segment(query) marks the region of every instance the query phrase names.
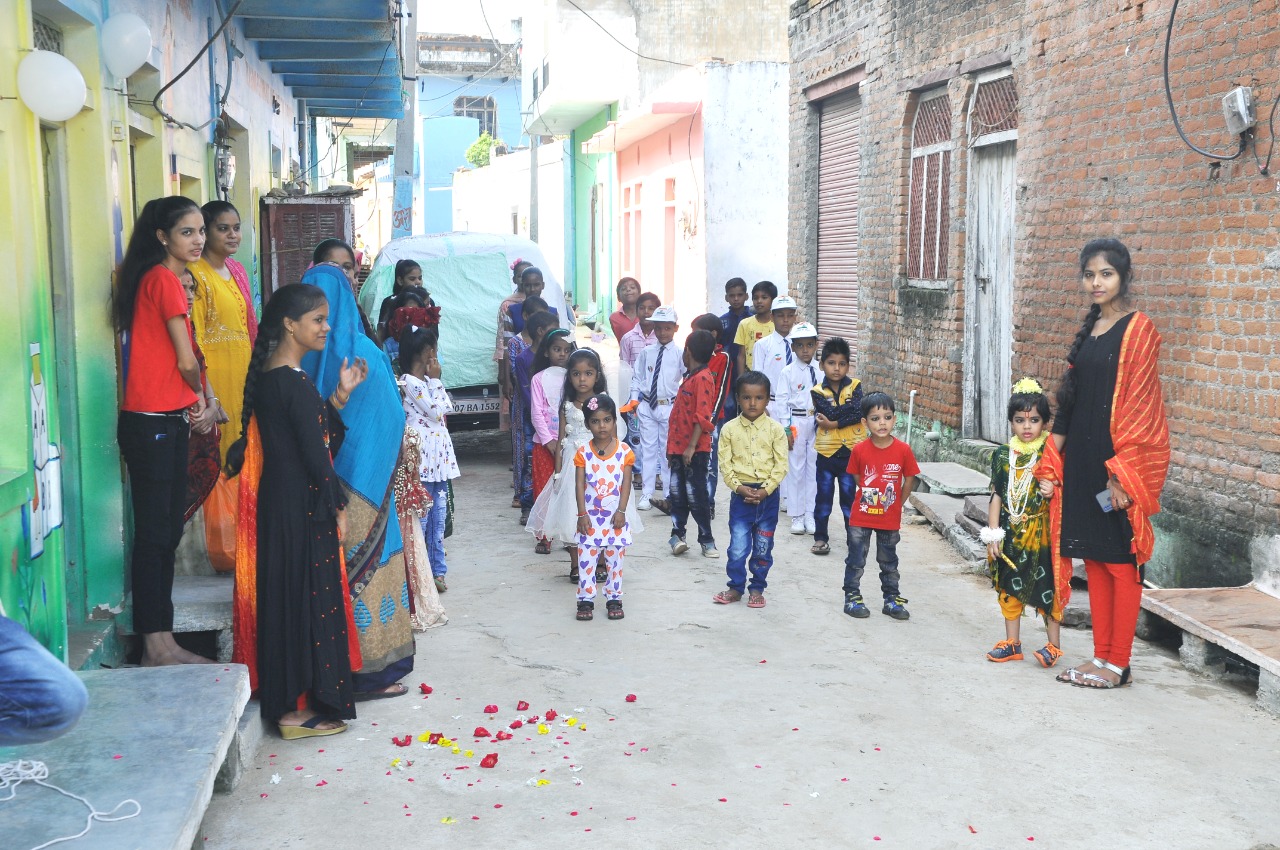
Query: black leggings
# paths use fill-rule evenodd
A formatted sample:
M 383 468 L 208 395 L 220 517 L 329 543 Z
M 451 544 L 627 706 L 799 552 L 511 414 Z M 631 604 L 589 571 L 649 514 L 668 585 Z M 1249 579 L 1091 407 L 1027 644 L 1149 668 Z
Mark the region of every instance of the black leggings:
M 141 634 L 172 631 L 174 614 L 172 596 L 176 550 L 183 534 L 187 482 L 189 425 L 181 413 L 151 414 L 120 411 L 116 436 L 129 473 L 134 525 L 134 537 L 131 561 L 134 632 Z

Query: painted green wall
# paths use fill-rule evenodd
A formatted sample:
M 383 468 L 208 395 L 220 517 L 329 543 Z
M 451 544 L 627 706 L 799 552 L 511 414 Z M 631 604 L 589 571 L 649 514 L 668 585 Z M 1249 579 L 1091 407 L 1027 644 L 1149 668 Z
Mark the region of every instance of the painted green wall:
M 617 104 L 607 107 L 574 130 L 571 136 L 574 159 L 573 271 L 572 284 L 575 302 L 584 307 L 591 302 L 591 194 L 593 185 L 602 184 L 603 191 L 598 201 L 602 210 L 603 230 L 597 234 L 604 248 L 597 260 L 597 310 L 603 320 L 614 310 L 614 287 L 617 275 L 613 260 L 615 209 L 614 188 L 616 181 L 613 154 L 582 154 L 581 145 L 617 117 Z

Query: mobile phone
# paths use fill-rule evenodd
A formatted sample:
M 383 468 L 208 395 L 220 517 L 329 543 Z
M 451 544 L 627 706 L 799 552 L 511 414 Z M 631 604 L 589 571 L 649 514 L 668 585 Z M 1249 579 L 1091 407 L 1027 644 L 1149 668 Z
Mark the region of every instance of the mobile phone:
M 1095 496 L 1103 512 L 1111 512 L 1114 508 L 1111 497 L 1110 489 L 1105 489 Z

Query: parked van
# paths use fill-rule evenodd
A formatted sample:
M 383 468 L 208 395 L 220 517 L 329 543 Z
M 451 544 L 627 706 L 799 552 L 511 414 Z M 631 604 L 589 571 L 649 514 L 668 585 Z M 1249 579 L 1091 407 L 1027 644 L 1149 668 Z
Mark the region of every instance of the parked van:
M 452 397 L 456 412 L 449 420 L 450 428 L 497 428 L 501 405 L 497 366 L 493 358 L 498 331 L 497 318 L 499 305 L 514 291 L 511 266 L 519 260 L 531 262 L 543 272 L 545 287 L 541 297 L 560 314 L 561 324 L 572 331 L 577 319 L 566 300 L 561 282 L 550 271 L 536 242 L 513 235 L 456 232 L 405 237 L 388 242 L 378 255 L 357 299 L 365 314 L 376 319 L 382 300 L 393 293 L 395 263 L 406 258 L 417 261 L 423 269 L 423 285 L 441 310 L 440 355 L 442 381 Z

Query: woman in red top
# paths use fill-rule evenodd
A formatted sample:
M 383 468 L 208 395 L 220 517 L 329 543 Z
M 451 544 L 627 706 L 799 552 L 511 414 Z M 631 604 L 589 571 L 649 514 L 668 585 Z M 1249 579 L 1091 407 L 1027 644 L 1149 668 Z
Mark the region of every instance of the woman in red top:
M 143 637 L 143 666 L 209 662 L 177 646 L 173 636 L 172 588 L 176 550 L 182 536 L 187 477 L 189 419 L 205 423 L 205 402 L 199 366 L 192 347 L 186 297 L 179 279 L 187 264 L 199 260 L 205 243 L 205 225 L 200 208 L 192 200 L 178 196 L 150 200 L 141 211 L 117 275 L 112 307 L 115 328 L 122 337 L 125 393 L 118 420 L 118 440 L 129 474 L 135 531 L 131 562 L 134 630 Z

